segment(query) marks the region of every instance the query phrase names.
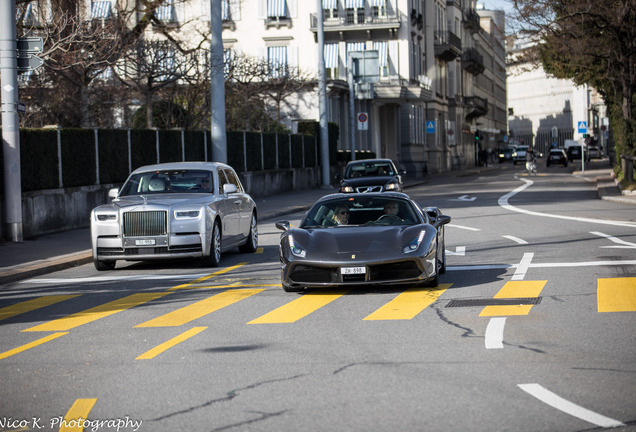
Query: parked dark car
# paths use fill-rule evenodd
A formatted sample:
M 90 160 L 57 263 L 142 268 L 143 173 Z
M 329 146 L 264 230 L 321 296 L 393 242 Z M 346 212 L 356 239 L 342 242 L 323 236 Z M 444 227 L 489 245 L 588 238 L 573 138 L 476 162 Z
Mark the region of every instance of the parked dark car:
M 373 285 L 415 284 L 435 287 L 446 268 L 444 225 L 451 221 L 450 216 L 444 215 L 437 207 L 421 208 L 404 193 L 382 193 L 332 194 L 319 199 L 306 214 L 298 227 L 292 227 L 289 221 L 278 221 L 275 226 L 285 232 L 281 235 L 279 252 L 282 269 L 282 286 L 285 291 L 298 291 L 308 288 L 322 288 L 336 286 L 347 287 Z
M 555 165 L 560 165 L 567 166 L 568 162 L 568 158 L 566 153 L 564 149 L 551 149 L 548 155 L 546 165 L 549 167 Z
M 568 147 L 567 152 L 568 161 L 571 162 L 575 160 L 579 160 L 582 159 L 583 151 L 583 147 L 581 146 L 570 146 L 572 147 Z M 589 155 L 586 151 L 585 158 L 586 162 L 590 161 L 589 160 Z
M 596 146 L 590 146 L 592 147 L 588 147 L 588 155 L 589 155 L 588 159 L 602 159 L 602 154 L 600 149 Z
M 384 192 L 388 191 L 401 192 L 403 187 L 403 182 L 402 177 L 407 172 L 403 170 L 398 170 L 396 166 L 391 159 L 367 159 L 365 160 L 358 160 L 349 162 L 346 167 L 344 176 L 336 175 L 336 179 L 340 181 L 339 192 L 346 193 Z

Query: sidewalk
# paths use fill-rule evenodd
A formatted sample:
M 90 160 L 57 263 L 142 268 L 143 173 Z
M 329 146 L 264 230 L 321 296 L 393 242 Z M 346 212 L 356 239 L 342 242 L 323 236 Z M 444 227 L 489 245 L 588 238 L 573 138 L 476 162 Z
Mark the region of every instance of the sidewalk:
M 88 227 L 39 237 L 19 242 L 0 242 L 0 285 L 22 280 L 92 262 L 90 231 Z M 259 213 L 259 221 L 265 221 L 308 209 L 317 199 L 336 190 L 332 188 L 318 188 L 262 198 L 255 200 Z M 622 195 L 611 176 L 611 168 L 595 169 L 572 173 L 584 177 L 590 181 L 596 181 L 599 199 L 636 204 L 636 194 Z M 501 167 L 498 163 L 489 167 L 471 169 L 459 172 L 444 173 L 438 176 L 457 177 L 475 175 L 485 171 L 497 170 Z M 432 178 L 429 176 L 416 179 L 406 179 L 405 189 L 426 183 Z

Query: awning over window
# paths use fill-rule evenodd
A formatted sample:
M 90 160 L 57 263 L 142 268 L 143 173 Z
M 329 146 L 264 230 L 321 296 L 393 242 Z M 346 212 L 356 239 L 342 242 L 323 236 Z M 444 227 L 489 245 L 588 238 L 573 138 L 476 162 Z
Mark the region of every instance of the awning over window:
M 287 17 L 286 0 L 267 0 L 267 17 Z
M 351 43 L 347 43 L 346 48 L 347 46 L 347 53 L 354 51 L 365 51 L 365 42 L 355 42 Z
M 388 43 L 386 42 L 374 42 L 374 50 L 378 50 L 378 57 L 379 67 L 383 67 L 387 65 L 387 51 Z
M 91 18 L 96 19 L 104 19 L 110 16 L 111 5 L 111 1 L 105 0 L 107 1 L 93 1 L 91 9 Z
M 338 7 L 338 0 L 322 0 L 323 5 L 323 9 L 337 9 Z
M 370 0 L 370 5 L 373 7 L 385 7 L 386 5 L 386 0 Z
M 324 44 L 324 59 L 326 68 L 338 68 L 338 46 L 337 42 L 332 44 Z
M 277 46 L 275 47 L 268 47 L 268 62 L 270 66 L 270 75 L 275 78 L 285 75 L 285 68 L 287 64 L 287 46 Z
M 156 16 L 158 20 L 165 21 L 174 21 L 174 11 L 173 0 L 165 0 L 162 6 L 158 7 L 156 11 Z
M 231 20 L 231 18 L 229 0 L 222 0 L 222 20 L 225 21 Z
M 345 8 L 364 8 L 364 0 L 345 0 Z

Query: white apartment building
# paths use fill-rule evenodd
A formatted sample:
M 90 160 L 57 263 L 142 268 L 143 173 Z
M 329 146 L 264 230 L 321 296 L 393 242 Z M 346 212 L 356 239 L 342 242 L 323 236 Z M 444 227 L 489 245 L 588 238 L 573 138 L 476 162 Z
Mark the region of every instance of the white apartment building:
M 548 75 L 542 67 L 522 60 L 520 55 L 528 46 L 525 41 L 515 41 L 515 45 L 509 49 L 508 66 L 508 84 L 509 132 L 511 142 L 533 145 L 545 154 L 554 143 L 559 147 L 563 147 L 565 140 L 574 140 L 584 143 L 583 133 L 579 133 L 579 123 L 585 122 L 587 133 L 597 140 L 599 144 L 605 147 L 607 119 L 605 106 L 599 94 L 592 88 L 585 85 L 577 86 L 571 80 L 554 78 Z
M 322 13 L 324 20 L 324 56 L 327 73 L 328 121 L 338 123 L 340 132 L 339 149 L 350 150 L 353 134 L 356 149 L 374 151 L 378 157 L 392 158 L 414 176 L 429 172 L 440 172 L 475 166 L 477 151 L 498 147 L 506 131 L 506 99 L 503 34 L 503 13 L 475 9 L 475 0 L 324 0 L 320 3 L 316 0 L 211 0 L 221 2 L 223 25 L 222 37 L 224 50 L 266 59 L 273 64 L 289 64 L 318 77 L 318 13 Z M 156 13 L 159 19 L 171 26 L 177 38 L 197 44 L 210 25 L 210 0 L 166 0 Z M 356 85 L 352 123 L 349 106 L 350 96 L 347 65 L 349 52 L 375 51 L 378 57 L 377 79 L 370 85 Z M 317 89 L 285 101 L 286 126 L 293 130 L 298 121 L 319 119 Z M 135 0 L 86 1 L 82 14 L 93 19 L 105 19 L 119 7 L 135 8 Z M 475 134 L 479 130 L 483 135 L 478 147 L 475 141 Z M 367 116 L 367 122 L 358 122 L 360 112 Z M 149 29 L 147 37 L 152 38 L 154 33 Z

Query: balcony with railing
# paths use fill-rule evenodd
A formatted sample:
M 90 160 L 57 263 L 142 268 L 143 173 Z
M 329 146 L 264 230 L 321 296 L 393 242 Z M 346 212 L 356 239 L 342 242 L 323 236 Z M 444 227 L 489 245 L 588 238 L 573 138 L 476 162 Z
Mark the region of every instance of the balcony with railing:
M 369 10 L 360 8 L 358 9 L 347 9 L 335 10 L 331 13 L 323 18 L 323 26 L 325 33 L 333 32 L 383 30 L 396 31 L 400 26 L 400 21 L 397 12 L 393 13 L 379 13 L 375 9 Z M 318 26 L 317 14 L 313 13 L 310 16 L 310 30 L 317 34 Z
M 475 118 L 485 116 L 488 112 L 488 103 L 487 99 L 477 96 L 466 96 L 463 98 L 465 107 L 466 119 L 468 122 Z
M 447 62 L 455 59 L 462 55 L 461 39 L 451 31 L 436 31 L 434 34 L 434 45 L 435 55 L 439 60 Z
M 469 48 L 464 51 L 461 58 L 462 64 L 462 68 L 468 72 L 474 75 L 478 75 L 484 72 L 485 68 L 484 64 L 483 57 L 476 48 Z
M 463 17 L 463 22 L 465 27 L 473 34 L 479 32 L 481 29 L 480 22 L 480 18 L 478 14 L 475 9 L 471 8 L 464 10 Z

